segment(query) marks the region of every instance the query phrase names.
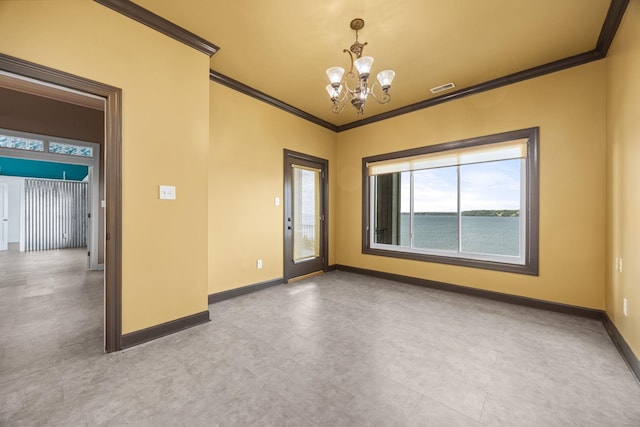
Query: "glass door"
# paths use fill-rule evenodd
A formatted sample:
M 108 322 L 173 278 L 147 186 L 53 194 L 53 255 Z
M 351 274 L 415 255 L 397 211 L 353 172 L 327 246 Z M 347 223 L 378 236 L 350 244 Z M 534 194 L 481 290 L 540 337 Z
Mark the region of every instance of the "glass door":
M 293 183 L 293 213 L 292 225 L 293 227 L 293 261 L 297 263 L 321 256 L 320 255 L 320 224 L 321 220 L 320 201 L 320 192 L 321 170 L 294 164 L 292 165 Z
M 323 270 L 325 269 L 326 255 L 325 199 L 326 189 L 326 161 L 287 151 L 285 157 L 285 280 Z

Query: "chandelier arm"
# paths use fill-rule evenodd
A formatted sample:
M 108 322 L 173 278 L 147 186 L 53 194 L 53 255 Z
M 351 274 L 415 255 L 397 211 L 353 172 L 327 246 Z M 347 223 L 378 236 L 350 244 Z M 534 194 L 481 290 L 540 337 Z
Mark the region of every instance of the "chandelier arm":
M 379 104 L 385 104 L 389 102 L 391 98 L 391 97 L 388 92 L 388 89 L 387 91 L 383 90 L 379 98 L 375 93 L 374 90 L 377 85 L 378 87 L 377 83 L 374 83 L 374 84 L 368 92 Z
M 333 101 L 332 110 L 333 113 L 337 114 L 341 113 L 344 109 L 347 103 L 346 101 L 347 99 L 347 95 L 346 93 L 340 98 L 336 98 L 331 101 Z
M 344 109 L 346 105 L 346 102 L 342 102 L 336 101 L 333 104 L 332 108 L 332 112 L 336 114 L 340 114 Z
M 354 59 L 353 54 L 350 50 L 346 49 L 343 49 L 343 52 L 349 54 L 350 58 L 350 69 L 347 75 L 352 76 L 354 76 L 353 72 L 354 64 Z
M 355 89 L 353 90 L 350 88 L 346 79 L 342 79 L 344 80 L 341 82 L 345 89 L 345 96 L 344 94 L 345 98 L 347 93 L 348 93 L 352 95 L 357 91 Z
M 345 90 L 341 97 L 340 96 L 337 100 L 340 104 L 344 104 L 347 98 L 347 93 L 348 89 L 346 90 Z

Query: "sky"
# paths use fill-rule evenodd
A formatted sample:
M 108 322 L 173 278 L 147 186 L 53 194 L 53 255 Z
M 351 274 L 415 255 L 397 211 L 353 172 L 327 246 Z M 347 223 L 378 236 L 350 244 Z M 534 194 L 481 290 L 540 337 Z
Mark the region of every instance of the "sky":
M 492 210 L 511 209 L 520 209 L 520 201 L 521 159 L 516 159 L 466 165 L 460 166 L 461 190 L 461 211 L 488 209 Z M 414 212 L 457 212 L 457 175 L 456 166 L 434 169 L 414 171 L 415 201 Z M 402 178 L 402 192 L 401 212 L 410 212 L 409 195 L 409 172 L 404 172 Z

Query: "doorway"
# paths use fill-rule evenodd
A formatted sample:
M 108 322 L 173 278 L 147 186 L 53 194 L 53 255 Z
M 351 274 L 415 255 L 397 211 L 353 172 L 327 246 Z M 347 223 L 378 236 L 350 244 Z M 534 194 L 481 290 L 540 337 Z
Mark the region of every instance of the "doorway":
M 104 114 L 104 162 L 105 192 L 104 196 L 105 222 L 104 291 L 104 351 L 109 352 L 121 350 L 121 273 L 122 255 L 121 238 L 122 234 L 121 225 L 122 210 L 121 185 L 121 156 L 122 90 L 114 87 L 0 53 L 0 78 L 9 89 L 26 88 L 39 96 L 65 102 L 85 102 L 91 98 L 101 98 Z
M 328 260 L 328 229 L 327 225 L 328 197 L 328 161 L 317 157 L 291 151 L 285 149 L 284 154 L 284 279 L 286 284 L 290 279 L 314 273 L 327 270 Z
M 101 196 L 104 192 L 100 169 L 100 144 L 0 128 L 0 183 L 5 182 L 13 192 L 10 198 L 11 212 L 4 216 L 9 224 L 9 242 L 18 242 L 21 251 L 52 249 L 86 246 L 87 250 L 87 268 L 91 270 L 104 270 L 103 258 L 104 236 L 103 229 L 104 213 L 100 207 Z M 0 238 L 0 251 L 2 246 Z

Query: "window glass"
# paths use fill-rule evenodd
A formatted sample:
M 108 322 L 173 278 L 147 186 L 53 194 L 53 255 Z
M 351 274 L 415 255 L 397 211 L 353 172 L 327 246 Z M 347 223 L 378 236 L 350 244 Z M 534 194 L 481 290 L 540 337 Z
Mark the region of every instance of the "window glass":
M 522 225 L 520 221 L 520 207 L 522 185 L 521 178 L 522 159 L 508 160 L 460 166 L 461 235 L 461 251 L 466 252 L 512 256 L 520 257 L 520 232 Z
M 532 274 L 537 274 L 538 264 L 538 151 L 537 128 L 517 131 L 381 155 L 363 159 L 364 189 L 363 252 L 367 253 Z
M 59 154 L 71 155 L 75 156 L 86 157 L 93 157 L 93 148 L 89 147 L 69 144 L 65 144 L 56 142 L 49 142 L 49 152 Z
M 413 218 L 414 230 L 413 247 L 427 249 L 453 251 L 458 251 L 458 234 L 457 167 L 446 167 L 433 169 L 413 171 L 414 189 L 414 213 Z
M 44 142 L 40 140 L 29 139 L 5 135 L 0 135 L 0 147 L 17 149 L 31 151 L 44 151 Z

